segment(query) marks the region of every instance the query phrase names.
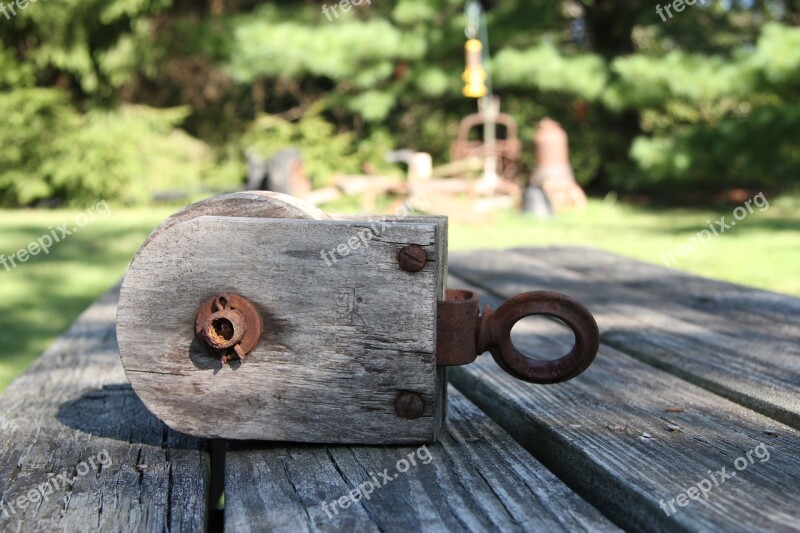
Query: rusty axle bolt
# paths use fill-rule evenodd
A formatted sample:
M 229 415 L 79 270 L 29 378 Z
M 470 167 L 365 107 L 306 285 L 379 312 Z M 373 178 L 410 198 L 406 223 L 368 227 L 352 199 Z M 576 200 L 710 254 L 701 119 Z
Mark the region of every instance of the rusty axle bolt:
M 262 332 L 262 320 L 254 305 L 247 299 L 235 294 L 223 293 L 204 302 L 197 316 L 195 327 L 196 333 L 213 355 L 219 356 L 223 365 L 232 360 L 237 359 L 244 360 L 255 347 L 260 339 Z
M 399 394 L 395 402 L 395 410 L 400 417 L 408 419 L 415 419 L 420 417 L 424 412 L 424 402 L 420 395 L 416 394 L 416 393 L 404 391 Z
M 413 244 L 405 247 L 399 252 L 398 259 L 400 265 L 402 269 L 408 272 L 418 272 L 423 269 L 427 261 L 427 254 L 421 246 Z
M 201 336 L 206 343 L 212 348 L 218 350 L 224 350 L 239 345 L 245 334 L 246 328 L 243 315 L 238 311 L 233 309 L 224 309 L 216 313 L 207 318 L 202 328 Z

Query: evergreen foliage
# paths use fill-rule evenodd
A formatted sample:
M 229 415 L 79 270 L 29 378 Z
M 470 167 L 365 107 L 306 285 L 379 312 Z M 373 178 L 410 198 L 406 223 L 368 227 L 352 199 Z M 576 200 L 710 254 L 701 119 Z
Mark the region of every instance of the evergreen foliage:
M 0 205 L 34 205 L 48 200 L 79 204 L 105 197 L 128 203 L 145 203 L 154 192 L 204 187 L 235 188 L 244 176 L 244 152 L 249 149 L 268 155 L 288 145 L 301 148 L 314 183 L 323 186 L 334 174 L 360 172 L 366 163 L 383 171 L 383 152 L 398 147 L 430 151 L 437 162 L 445 162 L 460 118 L 475 111 L 475 102 L 461 97 L 464 33 L 463 0 L 372 0 L 328 20 L 319 3 L 294 1 L 222 0 L 49 0 L 32 3 L 9 20 L 0 13 Z M 563 123 L 570 136 L 573 161 L 579 181 L 595 190 L 682 196 L 689 192 L 714 192 L 733 187 L 791 188 L 800 185 L 800 103 L 800 3 L 790 0 L 764 2 L 717 0 L 705 6 L 697 2 L 664 23 L 650 3 L 633 0 L 502 0 L 488 13 L 494 91 L 503 98 L 503 109 L 516 117 L 526 147 L 524 161 L 532 166 L 532 137 L 537 121 L 548 115 Z

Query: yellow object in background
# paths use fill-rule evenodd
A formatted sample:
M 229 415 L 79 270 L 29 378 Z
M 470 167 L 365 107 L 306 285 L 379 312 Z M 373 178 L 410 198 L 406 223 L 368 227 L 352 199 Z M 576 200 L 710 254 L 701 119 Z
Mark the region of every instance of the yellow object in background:
M 464 96 L 472 98 L 480 98 L 484 96 L 488 93 L 488 89 L 486 85 L 487 75 L 482 63 L 482 56 L 483 44 L 477 39 L 469 39 L 466 43 L 465 47 L 466 53 L 466 69 L 462 76 L 462 78 L 466 85 L 462 91 Z

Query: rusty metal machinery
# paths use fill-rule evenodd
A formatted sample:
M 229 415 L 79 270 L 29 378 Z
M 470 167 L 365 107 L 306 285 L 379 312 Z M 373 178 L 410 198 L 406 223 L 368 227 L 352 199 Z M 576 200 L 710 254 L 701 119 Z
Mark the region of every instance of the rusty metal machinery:
M 504 113 L 498 113 L 494 118 L 494 122 L 505 129 L 505 138 L 495 140 L 491 148 L 484 140 L 474 140 L 470 138 L 470 133 L 475 130 L 486 126 L 487 117 L 485 113 L 475 113 L 467 116 L 460 122 L 457 139 L 451 144 L 451 160 L 459 161 L 474 157 L 483 157 L 490 155 L 497 158 L 497 171 L 506 181 L 514 181 L 517 175 L 518 165 L 522 149 L 522 143 L 518 136 L 518 125 L 512 116 Z
M 153 232 L 134 259 L 121 289 L 117 331 L 122 362 L 131 384 L 148 409 L 175 430 L 199 437 L 330 443 L 401 444 L 435 442 L 446 415 L 446 367 L 470 364 L 488 350 L 499 366 L 514 377 L 531 383 L 550 384 L 570 380 L 586 370 L 595 358 L 599 344 L 598 326 L 588 309 L 566 295 L 543 291 L 520 294 L 493 311 L 487 304 L 481 311 L 477 295 L 471 291 L 446 290 L 447 222 L 445 217 L 332 217 L 293 198 L 275 193 L 248 192 L 222 196 L 195 204 L 174 215 Z M 520 319 L 541 314 L 562 320 L 574 333 L 575 345 L 567 355 L 553 361 L 536 360 L 521 353 L 511 341 L 511 330 Z

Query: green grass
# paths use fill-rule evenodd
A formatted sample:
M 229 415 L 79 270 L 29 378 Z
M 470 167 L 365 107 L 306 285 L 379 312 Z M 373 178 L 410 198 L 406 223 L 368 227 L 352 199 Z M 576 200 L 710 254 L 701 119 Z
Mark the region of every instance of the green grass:
M 36 358 L 43 352 L 52 341 L 70 325 L 81 312 L 122 277 L 133 255 L 151 230 L 170 214 L 173 209 L 157 209 L 129 211 L 114 209 L 108 218 L 98 218 L 52 247 L 48 255 L 38 254 L 9 272 L 0 264 L 0 377 L 0 391 L 4 388 Z M 50 231 L 49 226 L 55 227 L 67 223 L 71 227 L 75 225 L 75 218 L 81 211 L 2 210 L 0 214 L 0 253 L 7 257 Z
M 515 213 L 496 215 L 492 221 L 471 225 L 462 224 L 452 225 L 450 232 L 450 246 L 451 250 L 480 247 L 501 249 L 512 247 L 568 244 L 598 247 L 627 256 L 664 265 L 662 254 L 668 258 L 671 251 L 675 261 L 671 267 L 703 276 L 800 296 L 800 198 L 785 197 L 771 200 L 769 209 L 762 212 L 754 206 L 754 212 L 722 234 L 710 239 L 707 246 L 697 248 L 683 258 L 675 250 L 708 226 L 707 221 L 715 221 L 725 216 L 725 223 L 730 223 L 735 205 L 700 210 L 680 209 L 649 209 L 592 201 L 587 211 L 565 214 L 548 221 L 541 221 Z
M 46 349 L 49 344 L 74 321 L 78 314 L 121 278 L 131 258 L 150 231 L 176 209 L 163 207 L 137 210 L 114 209 L 107 219 L 100 218 L 52 248 L 48 255 L 37 255 L 9 273 L 0 265 L 0 391 Z M 732 205 L 701 210 L 647 209 L 593 200 L 586 212 L 566 214 L 547 222 L 515 213 L 505 212 L 480 217 L 480 222 L 451 222 L 450 250 L 473 248 L 501 248 L 558 244 L 594 246 L 660 264 L 661 251 L 667 253 L 706 227 L 706 220 L 731 219 Z M 698 249 L 685 258 L 678 257 L 674 267 L 705 276 L 800 296 L 800 198 L 771 199 L 770 208 L 764 212 L 757 210 L 724 234 L 711 240 L 707 249 Z M 79 211 L 58 210 L 53 211 L 0 210 L 0 253 L 8 256 L 49 231 L 49 227 L 73 222 Z

